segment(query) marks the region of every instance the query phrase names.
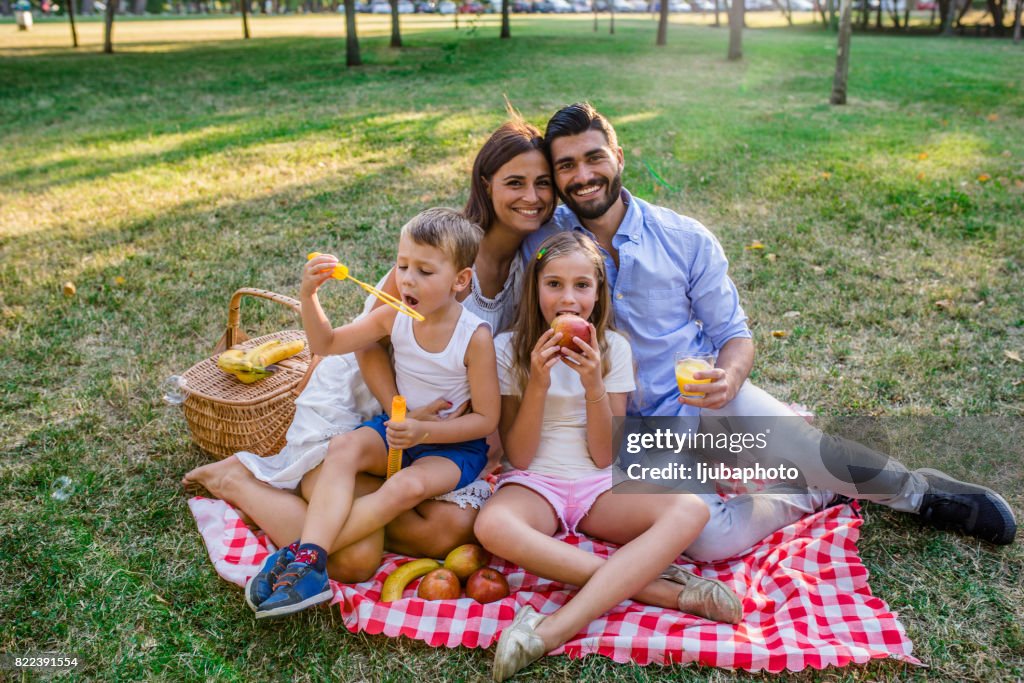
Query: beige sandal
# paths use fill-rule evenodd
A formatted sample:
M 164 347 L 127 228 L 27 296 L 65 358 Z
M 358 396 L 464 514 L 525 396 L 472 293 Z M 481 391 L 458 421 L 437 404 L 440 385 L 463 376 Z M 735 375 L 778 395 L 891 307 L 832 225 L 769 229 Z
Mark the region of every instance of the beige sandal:
M 676 565 L 672 565 L 659 577 L 681 585 L 682 589 L 677 598 L 677 606 L 680 611 L 723 623 L 738 624 L 743 616 L 742 603 L 738 595 L 723 582 L 699 576 Z

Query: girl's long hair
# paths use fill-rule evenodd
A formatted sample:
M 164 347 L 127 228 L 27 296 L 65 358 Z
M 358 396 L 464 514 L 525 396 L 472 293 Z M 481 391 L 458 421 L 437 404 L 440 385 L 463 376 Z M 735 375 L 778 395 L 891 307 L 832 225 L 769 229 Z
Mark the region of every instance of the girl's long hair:
M 546 159 L 543 148 L 543 138 L 539 129 L 525 121 L 510 107 L 509 112 L 512 118 L 495 130 L 478 152 L 473 165 L 469 197 L 463 212 L 464 216 L 481 227 L 485 232 L 489 231 L 496 218 L 488 187 L 497 171 L 516 156 L 532 151 L 538 151 Z
M 555 259 L 574 253 L 582 253 L 593 264 L 597 281 L 597 295 L 594 307 L 588 319 L 594 325 L 597 335 L 597 344 L 602 357 L 602 375 L 607 375 L 609 368 L 608 348 L 606 332 L 613 329 L 611 302 L 603 257 L 592 239 L 578 232 L 570 231 L 558 233 L 545 240 L 529 263 L 524 278 L 523 295 L 512 331 L 512 342 L 514 374 L 517 380 L 520 396 L 525 390 L 531 366 L 531 353 L 538 339 L 549 327 L 541 312 L 539 304 L 539 279 L 548 264 Z

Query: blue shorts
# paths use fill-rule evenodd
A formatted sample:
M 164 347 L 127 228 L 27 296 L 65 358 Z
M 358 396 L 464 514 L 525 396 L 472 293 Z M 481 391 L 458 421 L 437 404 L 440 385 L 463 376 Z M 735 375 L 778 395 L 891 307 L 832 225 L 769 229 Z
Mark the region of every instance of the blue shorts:
M 457 490 L 475 481 L 486 466 L 488 446 L 484 438 L 456 443 L 434 444 L 420 444 L 403 451 L 402 468 L 423 457 L 434 456 L 448 459 L 458 466 L 461 472 L 460 480 L 452 490 Z M 369 427 L 377 432 L 387 445 L 385 422 L 390 418 L 385 414 L 381 414 L 362 423 L 360 427 Z

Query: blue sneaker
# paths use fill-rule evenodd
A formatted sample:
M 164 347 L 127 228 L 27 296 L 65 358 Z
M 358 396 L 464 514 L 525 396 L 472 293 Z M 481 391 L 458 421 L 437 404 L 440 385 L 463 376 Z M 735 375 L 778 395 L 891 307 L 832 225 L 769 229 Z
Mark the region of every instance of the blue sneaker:
M 256 610 L 256 619 L 283 617 L 303 610 L 331 599 L 333 595 L 328 579 L 326 571 L 318 571 L 311 565 L 299 562 L 293 562 L 288 565 L 275 584 L 273 594 L 261 603 Z
M 248 580 L 245 587 L 245 599 L 250 608 L 255 612 L 260 604 L 270 597 L 273 592 L 273 587 L 290 562 L 294 561 L 294 545 L 287 546 L 268 556 L 263 566 L 259 572 Z

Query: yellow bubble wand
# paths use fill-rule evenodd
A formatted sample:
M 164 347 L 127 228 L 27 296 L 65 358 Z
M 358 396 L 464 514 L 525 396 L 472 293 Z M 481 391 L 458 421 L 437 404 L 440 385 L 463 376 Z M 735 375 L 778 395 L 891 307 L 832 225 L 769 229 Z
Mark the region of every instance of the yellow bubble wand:
M 393 296 L 373 286 L 363 282 L 350 275 L 348 266 L 338 263 L 333 270 L 332 277 L 339 280 L 350 280 L 357 284 L 365 290 L 396 310 L 409 316 L 416 320 L 421 322 L 425 320 L 424 316 L 401 301 Z M 310 260 L 321 254 L 318 252 L 312 252 L 307 255 L 307 260 Z

